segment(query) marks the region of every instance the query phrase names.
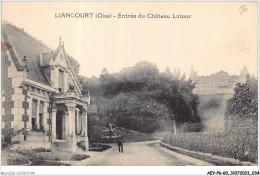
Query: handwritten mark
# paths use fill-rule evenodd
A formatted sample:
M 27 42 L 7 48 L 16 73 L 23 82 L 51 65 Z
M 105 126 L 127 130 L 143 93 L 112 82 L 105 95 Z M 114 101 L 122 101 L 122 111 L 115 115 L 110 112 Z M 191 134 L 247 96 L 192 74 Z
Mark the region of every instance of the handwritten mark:
M 242 13 L 247 12 L 248 9 L 247 9 L 246 5 L 244 5 L 239 8 L 240 14 L 244 14 Z

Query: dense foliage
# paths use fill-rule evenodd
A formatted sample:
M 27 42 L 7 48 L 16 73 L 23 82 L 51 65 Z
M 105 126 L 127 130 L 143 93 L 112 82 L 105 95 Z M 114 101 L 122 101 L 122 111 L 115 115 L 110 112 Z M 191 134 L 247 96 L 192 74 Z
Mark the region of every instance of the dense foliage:
M 254 158 L 257 158 L 258 144 L 258 83 L 256 78 L 248 75 L 245 84 L 237 84 L 235 89 L 235 93 L 232 98 L 228 100 L 227 107 L 225 115 L 225 128 L 226 132 L 231 136 L 239 136 L 239 142 L 237 146 L 240 150 L 242 155 L 251 157 L 252 154 Z
M 72 57 L 69 57 L 68 55 L 68 61 L 70 64 L 70 66 L 75 73 L 78 74 L 79 74 L 80 65 L 78 61 Z
M 200 118 L 197 112 L 197 108 L 199 101 L 198 96 L 192 93 L 194 86 L 191 81 L 185 79 L 185 75 L 181 76 L 179 74 L 173 75 L 168 68 L 164 73 L 160 73 L 156 65 L 148 62 L 138 62 L 134 67 L 122 69 L 119 73 L 110 74 L 107 69 L 103 68 L 99 79 L 95 77 L 89 78 L 80 77 L 83 84 L 83 86 L 89 89 L 92 96 L 92 103 L 97 104 L 99 117 L 103 124 L 108 124 L 110 121 L 115 126 L 121 127 L 147 133 L 153 132 L 159 129 L 162 121 L 163 120 L 175 119 L 178 124 L 179 125 L 185 122 L 201 124 L 195 130 L 199 131 L 202 127 Z
M 227 105 L 226 116 L 235 116 L 238 118 L 246 119 L 249 118 L 253 119 L 257 119 L 258 113 L 258 92 L 257 79 L 248 75 L 246 83 L 242 84 L 238 84 L 235 88 L 235 93 L 232 98 L 228 101 Z
M 247 77 L 247 81 L 243 84 L 237 84 L 236 88 L 235 89 L 235 93 L 232 98 L 228 100 L 227 107 L 225 115 L 225 128 L 227 132 L 234 133 L 241 133 L 241 135 L 245 135 L 245 137 L 248 141 L 251 138 L 257 138 L 251 140 L 255 140 L 257 139 L 258 119 L 258 86 L 257 79 L 248 75 Z
M 238 159 L 242 161 L 250 161 L 256 163 L 258 158 L 258 125 L 257 121 L 258 115 L 258 106 L 257 79 L 248 75 L 245 83 L 241 84 L 237 84 L 233 97 L 228 100 L 225 116 L 225 132 L 220 133 L 190 133 L 175 135 L 169 134 L 164 136 L 164 140 L 163 141 L 171 145 L 194 151 L 197 151 L 205 153 L 210 153 L 214 155 L 222 156 L 227 157 Z M 215 100 L 213 100 L 207 105 L 210 106 L 217 107 L 217 104 Z

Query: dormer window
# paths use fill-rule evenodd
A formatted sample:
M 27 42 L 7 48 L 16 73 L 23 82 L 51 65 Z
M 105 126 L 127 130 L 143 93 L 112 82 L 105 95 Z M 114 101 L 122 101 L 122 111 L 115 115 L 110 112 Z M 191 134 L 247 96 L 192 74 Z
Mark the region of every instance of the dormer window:
M 60 59 L 63 59 L 63 54 L 60 54 Z
M 59 80 L 58 85 L 59 92 L 63 93 L 64 91 L 64 71 L 60 69 L 59 70 L 59 75 L 58 82 Z

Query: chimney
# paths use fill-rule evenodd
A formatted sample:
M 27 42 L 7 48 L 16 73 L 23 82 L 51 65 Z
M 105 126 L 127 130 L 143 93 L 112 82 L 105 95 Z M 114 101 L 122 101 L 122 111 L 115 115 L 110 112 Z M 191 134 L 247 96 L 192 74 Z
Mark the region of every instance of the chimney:
M 59 37 L 59 45 L 61 45 L 61 37 Z
M 27 63 L 27 61 L 26 56 L 25 55 L 22 61 L 22 63 L 25 67 Z
M 28 68 L 27 67 L 27 60 L 25 55 L 22 61 L 23 69 L 23 78 L 26 79 L 27 77 Z

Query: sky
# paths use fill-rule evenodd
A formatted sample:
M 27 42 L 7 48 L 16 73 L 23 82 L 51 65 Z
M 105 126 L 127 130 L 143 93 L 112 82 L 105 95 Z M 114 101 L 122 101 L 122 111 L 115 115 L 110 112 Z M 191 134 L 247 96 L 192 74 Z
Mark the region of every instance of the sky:
M 80 70 L 80 74 L 88 77 L 100 75 L 102 68 L 107 68 L 110 73 L 117 72 L 126 67 L 134 66 L 135 63 L 142 61 L 148 61 L 158 65 L 159 71 L 164 71 L 168 66 L 171 70 L 178 68 L 189 76 L 191 65 L 199 75 L 209 75 L 222 70 L 232 74 L 238 74 L 245 64 L 251 74 L 257 75 L 257 2 L 2 2 L 2 19 L 17 26 L 36 38 L 40 40 L 52 49 L 56 49 L 59 42 L 59 36 L 64 41 L 65 49 L 68 54 L 77 59 L 81 66 Z M 177 19 L 125 18 L 55 18 L 55 14 L 64 13 L 94 13 L 111 14 L 116 17 L 118 13 L 127 14 L 149 14 L 147 13 L 160 14 L 191 15 L 191 18 L 185 19 Z M 241 15 L 241 9 L 245 10 Z M 244 5 L 246 8 L 239 8 Z

